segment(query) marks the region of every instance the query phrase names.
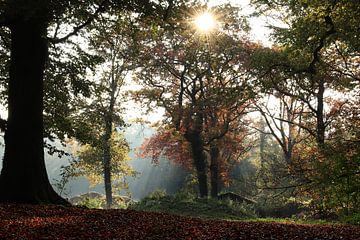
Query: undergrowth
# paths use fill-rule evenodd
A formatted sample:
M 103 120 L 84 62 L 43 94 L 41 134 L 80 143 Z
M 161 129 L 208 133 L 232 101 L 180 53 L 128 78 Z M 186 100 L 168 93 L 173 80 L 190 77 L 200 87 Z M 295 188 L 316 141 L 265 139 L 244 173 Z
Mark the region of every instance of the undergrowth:
M 130 209 L 142 211 L 162 212 L 187 216 L 206 218 L 210 218 L 232 220 L 238 220 L 247 219 L 255 217 L 255 213 L 249 205 L 241 204 L 231 201 L 220 201 L 212 199 L 205 199 L 197 198 L 189 193 L 180 192 L 174 195 L 166 195 L 166 193 L 162 191 L 156 191 L 139 201 L 129 206 Z

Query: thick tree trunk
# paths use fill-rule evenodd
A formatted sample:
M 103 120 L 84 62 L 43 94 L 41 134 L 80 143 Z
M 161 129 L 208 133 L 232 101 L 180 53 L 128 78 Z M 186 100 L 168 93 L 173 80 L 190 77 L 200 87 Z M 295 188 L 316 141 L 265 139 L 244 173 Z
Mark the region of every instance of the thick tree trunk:
M 211 161 L 210 166 L 211 182 L 210 180 L 211 186 L 211 197 L 217 199 L 219 191 L 219 161 L 220 153 L 219 148 L 215 145 L 217 144 L 211 144 L 210 149 L 210 157 Z
M 204 153 L 204 149 L 203 142 L 200 132 L 196 130 L 189 130 L 185 135 L 185 137 L 190 144 L 191 146 L 193 159 L 197 175 L 198 182 L 199 186 L 199 193 L 201 198 L 204 198 L 208 196 L 207 175 L 206 161 L 206 157 Z
M 10 77 L 8 97 L 8 118 L 7 129 L 5 133 L 5 152 L 3 162 L 3 166 L 0 177 L 0 202 L 25 203 L 45 203 L 68 204 L 65 200 L 60 197 L 53 189 L 49 182 L 45 166 L 43 146 L 43 78 L 48 48 L 46 38 L 46 24 L 40 21 L 26 19 L 12 24 L 10 27 L 11 33 L 11 54 Z

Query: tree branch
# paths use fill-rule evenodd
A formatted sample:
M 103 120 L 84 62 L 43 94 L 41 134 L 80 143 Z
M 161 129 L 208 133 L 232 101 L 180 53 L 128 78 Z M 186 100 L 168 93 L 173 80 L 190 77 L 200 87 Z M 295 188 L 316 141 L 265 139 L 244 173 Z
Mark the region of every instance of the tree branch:
M 314 131 L 307 127 L 302 124 L 291 121 L 284 119 L 274 117 L 276 118 L 274 119 L 278 119 L 277 120 L 285 122 L 296 125 L 297 126 L 300 128 L 301 128 L 307 131 L 310 135 L 315 136 L 316 136 L 316 133 Z
M 87 20 L 78 26 L 74 27 L 72 32 L 71 32 L 65 36 L 60 38 L 48 38 L 49 42 L 53 43 L 54 44 L 60 43 L 65 41 L 71 37 L 78 34 L 80 30 L 92 23 L 92 22 L 100 13 L 104 11 L 108 2 L 108 0 L 103 0 L 98 7 L 95 12 L 91 15 L 89 17 Z
M 325 44 L 325 41 L 332 35 L 336 33 L 335 27 L 331 18 L 328 14 L 326 17 L 325 15 L 325 22 L 330 28 L 320 37 L 319 44 L 314 50 L 312 53 L 313 57 L 312 61 L 309 64 L 306 68 L 298 69 L 294 69 L 294 67 L 289 64 L 285 63 L 279 63 L 271 65 L 269 68 L 262 76 L 263 77 L 271 73 L 273 69 L 275 69 L 278 67 L 282 67 L 290 69 L 290 71 L 294 74 L 307 73 L 312 74 L 316 74 L 316 69 L 315 65 L 319 62 L 320 62 L 320 51 L 324 48 Z
M 325 32 L 325 33 L 320 39 L 319 45 L 316 47 L 313 53 L 313 59 L 311 63 L 309 65 L 306 71 L 307 72 L 313 74 L 317 73 L 316 72 L 315 64 L 319 62 L 320 60 L 320 53 L 321 49 L 325 46 L 325 42 L 327 38 L 331 36 L 332 34 L 336 33 L 335 27 L 332 20 L 330 16 L 328 15 L 329 16 L 325 16 L 325 22 L 329 27 L 330 25 L 330 29 Z

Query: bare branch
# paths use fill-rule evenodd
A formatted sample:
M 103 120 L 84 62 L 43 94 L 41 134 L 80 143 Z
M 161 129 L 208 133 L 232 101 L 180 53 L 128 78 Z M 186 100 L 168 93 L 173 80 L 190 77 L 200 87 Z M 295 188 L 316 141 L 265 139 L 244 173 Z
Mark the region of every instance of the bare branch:
M 292 124 L 293 124 L 309 132 L 311 134 L 309 135 L 316 136 L 316 133 L 314 131 L 307 127 L 303 125 L 302 124 L 287 120 L 279 118 L 276 118 L 277 120 L 286 122 Z
M 269 116 L 274 124 L 275 124 L 275 127 L 280 131 L 275 121 L 276 118 L 270 114 L 270 113 L 269 109 L 265 106 L 262 106 L 265 108 L 266 112 L 262 109 L 259 105 L 255 104 L 258 109 L 258 110 L 263 117 L 270 131 L 270 133 L 274 138 L 275 136 L 276 141 L 278 142 L 282 149 L 285 149 L 285 144 L 275 132 L 275 131 L 273 128 L 272 124 L 268 118 L 267 116 Z

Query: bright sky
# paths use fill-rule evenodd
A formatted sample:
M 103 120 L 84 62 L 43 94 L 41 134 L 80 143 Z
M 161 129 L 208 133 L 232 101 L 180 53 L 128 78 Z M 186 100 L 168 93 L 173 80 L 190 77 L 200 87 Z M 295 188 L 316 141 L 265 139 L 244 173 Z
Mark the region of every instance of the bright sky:
M 249 19 L 249 21 L 251 29 L 250 38 L 255 41 L 259 41 L 263 43 L 265 45 L 270 47 L 271 43 L 269 40 L 271 30 L 266 27 L 268 25 L 266 17 L 254 17 Z M 247 16 L 254 12 L 254 8 L 250 6 L 250 0 L 210 0 L 209 2 L 209 6 L 214 6 L 229 3 L 231 3 L 235 6 L 240 6 L 242 9 L 242 15 Z

